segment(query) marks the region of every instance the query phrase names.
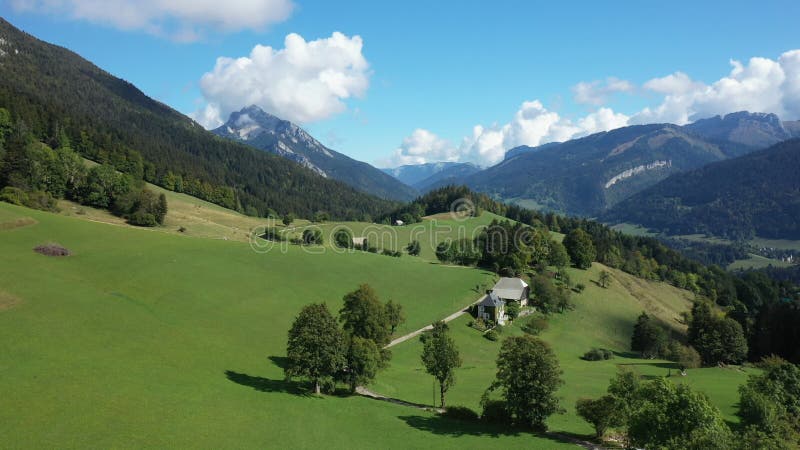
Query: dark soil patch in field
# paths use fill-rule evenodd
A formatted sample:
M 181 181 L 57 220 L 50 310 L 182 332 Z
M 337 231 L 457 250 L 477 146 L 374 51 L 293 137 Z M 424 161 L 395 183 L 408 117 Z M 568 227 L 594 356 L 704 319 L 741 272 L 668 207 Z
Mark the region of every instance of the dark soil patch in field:
M 34 248 L 34 251 L 42 255 L 58 257 L 68 256 L 71 254 L 69 250 L 58 244 L 54 243 L 47 243 L 49 244 L 40 245 Z

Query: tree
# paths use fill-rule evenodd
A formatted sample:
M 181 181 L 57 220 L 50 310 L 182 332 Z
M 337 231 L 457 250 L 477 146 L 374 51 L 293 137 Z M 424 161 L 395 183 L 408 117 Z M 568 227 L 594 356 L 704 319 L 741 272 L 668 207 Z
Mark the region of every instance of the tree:
M 413 240 L 407 245 L 406 249 L 409 255 L 413 256 L 417 256 L 420 254 L 421 248 L 420 242 L 417 240 Z
M 290 213 L 288 213 L 284 215 L 282 219 L 282 223 L 287 227 L 291 225 L 295 219 L 294 214 Z
M 519 316 L 520 310 L 520 306 L 518 302 L 511 302 L 506 305 L 505 311 L 508 318 L 513 321 Z
M 697 302 L 693 307 L 688 330 L 688 341 L 700 354 L 705 365 L 715 365 L 721 363 L 737 363 L 742 361 L 747 357 L 748 348 L 743 329 L 737 321 L 729 317 L 723 318 L 713 314 L 708 303 L 704 302 Z
M 348 339 L 346 358 L 346 366 L 344 372 L 344 378 L 350 388 L 351 392 L 355 392 L 357 386 L 369 383 L 376 375 L 381 366 L 381 353 L 379 348 L 375 345 L 374 341 L 356 336 L 353 336 Z
M 596 259 L 596 252 L 590 236 L 582 228 L 576 228 L 566 235 L 563 241 L 563 244 L 573 263 L 577 268 L 584 269 L 591 267 L 591 263 Z
M 642 404 L 631 413 L 628 423 L 628 435 L 632 445 L 638 448 L 662 448 L 729 449 L 732 445 L 732 434 L 717 408 L 713 406 L 704 394 L 692 391 L 688 385 L 682 384 L 676 385 L 662 377 L 642 385 L 637 394 Z
M 347 229 L 342 228 L 336 231 L 334 235 L 334 241 L 337 246 L 341 248 L 350 248 L 353 246 L 352 233 Z
M 601 270 L 599 274 L 598 281 L 601 287 L 603 288 L 607 288 L 608 284 L 610 284 L 611 280 L 611 276 L 609 272 L 605 270 Z
M 448 334 L 448 327 L 444 322 L 440 321 L 433 324 L 433 330 L 423 340 L 423 350 L 421 358 L 427 372 L 436 378 L 440 386 L 441 407 L 445 408 L 446 404 L 445 399 L 445 394 L 455 381 L 455 377 L 454 370 L 461 366 L 462 362 L 454 340 Z
M 294 322 L 288 334 L 287 355 L 288 361 L 285 370 L 287 377 L 300 376 L 309 378 L 313 384 L 315 393 L 320 394 L 322 380 L 331 379 L 343 368 L 345 361 L 342 335 L 335 320 L 325 304 L 311 304 L 304 307 Z
M 606 395 L 597 399 L 579 399 L 576 404 L 576 410 L 579 416 L 594 426 L 597 438 L 601 438 L 605 433 L 608 428 L 620 426 L 624 424 L 625 417 L 624 412 L 624 406 L 619 398 L 612 395 Z
M 345 295 L 343 299 L 344 304 L 339 313 L 344 330 L 350 335 L 372 340 L 380 350 L 390 342 L 391 328 L 386 312 L 385 306 L 380 302 L 376 293 L 368 284 L 361 284 L 358 289 Z M 388 358 L 388 351 L 382 351 L 384 363 Z
M 560 298 L 560 292 L 553 284 L 550 279 L 543 275 L 537 275 L 531 279 L 530 292 L 532 296 L 542 309 L 546 313 L 554 312 L 559 310 Z
M 385 306 L 386 312 L 386 316 L 389 324 L 391 328 L 391 333 L 393 334 L 399 325 L 405 322 L 406 318 L 401 304 L 395 303 L 390 299 Z
M 305 229 L 302 234 L 302 240 L 305 245 L 321 245 L 323 242 L 322 234 L 321 230 L 316 229 Z
M 643 312 L 638 318 L 634 328 L 631 340 L 631 350 L 640 352 L 644 358 L 655 358 L 662 352 L 666 344 L 667 338 L 665 331 L 649 317 L 646 313 Z
M 550 248 L 549 257 L 549 264 L 558 268 L 566 267 L 570 262 L 570 257 L 566 249 L 562 243 L 554 240 L 551 240 L 549 244 Z
M 159 224 L 164 225 L 164 220 L 168 211 L 168 207 L 166 197 L 164 193 L 160 193 L 158 200 L 158 205 L 156 209 L 156 220 Z
M 530 335 L 517 336 L 503 340 L 497 362 L 498 369 L 495 381 L 488 390 L 500 389 L 507 408 L 518 424 L 541 430 L 546 429 L 545 420 L 551 415 L 559 410 L 558 400 L 554 393 L 563 382 L 558 362 L 551 348 L 544 342 Z

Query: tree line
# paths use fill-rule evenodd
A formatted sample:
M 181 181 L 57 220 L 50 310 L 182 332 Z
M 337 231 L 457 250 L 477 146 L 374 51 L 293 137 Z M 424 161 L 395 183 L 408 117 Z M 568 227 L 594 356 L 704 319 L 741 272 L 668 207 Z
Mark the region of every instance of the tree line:
M 164 223 L 168 207 L 165 194 L 157 195 L 145 187 L 142 179 L 117 171 L 112 165 L 102 164 L 88 168 L 81 157 L 73 150 L 71 142 L 64 132 L 59 137 L 55 149 L 45 143 L 39 141 L 21 124 L 15 127 L 11 125 L 8 111 L 0 107 L 0 189 L 0 200 L 19 205 L 50 211 L 58 211 L 57 199 L 66 198 L 84 205 L 105 209 L 135 225 L 144 226 L 153 226 Z

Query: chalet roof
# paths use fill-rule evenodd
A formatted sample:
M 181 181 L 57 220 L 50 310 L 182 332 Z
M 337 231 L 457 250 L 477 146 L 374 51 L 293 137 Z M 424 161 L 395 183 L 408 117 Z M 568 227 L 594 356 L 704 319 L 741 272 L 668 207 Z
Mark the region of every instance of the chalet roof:
M 493 292 L 489 292 L 479 303 L 479 305 L 492 307 L 496 307 L 503 306 L 505 303 L 498 295 Z
M 496 284 L 492 290 L 494 292 L 502 299 L 511 299 L 518 300 L 524 295 L 524 289 L 529 285 L 519 278 L 512 278 L 502 277 Z

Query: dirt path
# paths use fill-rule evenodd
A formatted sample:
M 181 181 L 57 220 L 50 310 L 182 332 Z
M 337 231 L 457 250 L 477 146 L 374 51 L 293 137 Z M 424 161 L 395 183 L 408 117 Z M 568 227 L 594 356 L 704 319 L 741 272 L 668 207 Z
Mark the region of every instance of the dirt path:
M 389 348 L 413 338 L 423 333 L 432 329 L 432 325 L 427 325 L 427 326 L 415 331 L 405 335 L 397 338 L 391 341 L 385 348 Z M 484 295 L 481 295 L 477 300 L 466 307 L 442 319 L 445 323 L 449 322 L 463 315 L 468 313 L 469 308 L 483 299 Z

